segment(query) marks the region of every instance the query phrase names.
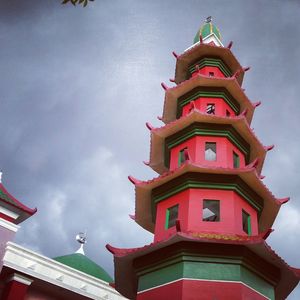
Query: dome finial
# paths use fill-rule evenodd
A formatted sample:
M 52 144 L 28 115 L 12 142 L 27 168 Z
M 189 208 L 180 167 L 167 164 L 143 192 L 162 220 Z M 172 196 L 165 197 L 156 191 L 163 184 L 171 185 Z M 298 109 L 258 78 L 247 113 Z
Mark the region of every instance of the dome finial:
M 87 236 L 86 231 L 84 232 L 80 232 L 76 235 L 76 239 L 80 244 L 80 248 L 74 253 L 77 253 L 85 255 L 83 247 L 85 246 L 83 245 L 87 243 Z

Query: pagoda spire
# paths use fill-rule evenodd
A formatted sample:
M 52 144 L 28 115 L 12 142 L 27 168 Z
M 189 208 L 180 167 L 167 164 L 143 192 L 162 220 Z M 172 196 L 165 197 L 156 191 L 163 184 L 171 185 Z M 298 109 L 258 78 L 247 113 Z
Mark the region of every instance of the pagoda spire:
M 194 39 L 194 44 L 199 43 L 211 44 L 212 45 L 224 47 L 224 46 L 221 41 L 221 34 L 219 30 L 212 22 L 212 16 L 208 16 L 205 20 L 204 24 L 203 24 L 197 32 Z

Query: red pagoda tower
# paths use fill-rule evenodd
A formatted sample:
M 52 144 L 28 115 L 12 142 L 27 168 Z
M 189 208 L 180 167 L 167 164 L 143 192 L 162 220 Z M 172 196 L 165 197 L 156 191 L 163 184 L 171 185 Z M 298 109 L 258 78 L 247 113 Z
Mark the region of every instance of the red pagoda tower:
M 108 250 L 113 253 L 115 266 L 115 287 L 121 294 L 130 299 L 145 300 L 194 300 L 277 299 L 285 299 L 299 282 L 300 270 L 290 267 L 270 247 L 265 241 L 271 232 L 271 228 L 282 204 L 290 199 L 277 199 L 262 182 L 261 172 L 266 154 L 273 146 L 266 147 L 258 139 L 250 127 L 254 110 L 261 103 L 251 103 L 241 86 L 244 74 L 249 68 L 243 68 L 231 51 L 232 42 L 225 48 L 222 43 L 219 31 L 209 17 L 196 35 L 193 45 L 180 55 L 173 52 L 176 59 L 175 86 L 171 88 L 162 83 L 165 93 L 164 111 L 161 120 L 166 124 L 158 129 L 146 123 L 151 133 L 151 146 L 149 166 L 159 174 L 157 178 L 147 181 L 139 181 L 130 176 L 129 179 L 135 184 L 136 198 L 135 222 L 155 235 L 152 244 L 140 248 L 122 249 L 107 245 Z

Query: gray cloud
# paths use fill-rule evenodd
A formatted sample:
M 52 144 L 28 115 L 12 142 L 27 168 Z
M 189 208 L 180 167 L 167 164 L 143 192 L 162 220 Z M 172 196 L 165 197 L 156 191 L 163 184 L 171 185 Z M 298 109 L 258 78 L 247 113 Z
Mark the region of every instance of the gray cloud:
M 11 25 L 22 23 L 23 25 L 27 23 L 27 21 L 35 19 L 41 17 L 45 14 L 47 14 L 55 8 L 59 4 L 58 0 L 53 1 L 49 0 L 40 1 L 30 0 L 25 1 L 19 0 L 13 0 L 9 1 L 0 1 L 0 23 L 7 23 Z
M 244 86 L 250 99 L 264 102 L 257 110 L 252 124 L 263 144 L 276 144 L 275 149 L 269 153 L 263 171 L 266 183 L 276 196 L 282 197 L 290 195 L 293 199 L 281 211 L 269 241 L 274 249 L 289 263 L 298 267 L 299 227 L 300 206 L 297 200 L 299 196 L 299 125 L 300 108 L 297 96 L 299 66 L 298 61 L 300 29 L 297 25 L 300 6 L 297 1 L 252 1 L 191 1 L 187 4 L 179 0 L 171 1 L 104 1 L 96 0 L 85 9 L 61 6 L 58 1 L 1 1 L 0 6 L 0 63 L 1 67 L 0 94 L 0 115 L 1 145 L 0 166 L 4 171 L 4 183 L 10 192 L 28 205 L 39 209 L 37 215 L 24 223 L 16 240 L 51 257 L 74 252 L 77 247 L 74 237 L 77 231 L 87 229 L 89 238 L 86 253 L 112 273 L 112 257 L 103 247 L 108 242 L 119 247 L 134 247 L 151 242 L 151 236 L 145 232 L 127 216 L 134 211 L 134 189 L 126 178 L 129 173 L 144 180 L 156 175 L 141 163 L 149 154 L 149 133 L 144 124 L 147 120 L 159 127 L 156 116 L 161 115 L 164 95 L 159 83 L 174 76 L 175 61 L 170 53 L 174 50 L 179 53 L 191 45 L 195 33 L 207 15 L 212 15 L 222 33 L 224 43 L 234 40 L 233 51 L 243 66 L 251 65 L 252 69 L 246 74 Z M 299 299 L 299 287 L 289 299 Z

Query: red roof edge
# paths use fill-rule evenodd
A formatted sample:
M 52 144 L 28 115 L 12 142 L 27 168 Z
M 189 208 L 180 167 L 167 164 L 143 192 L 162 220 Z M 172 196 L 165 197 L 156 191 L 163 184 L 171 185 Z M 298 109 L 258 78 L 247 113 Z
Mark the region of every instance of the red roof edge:
M 20 209 L 24 212 L 29 214 L 31 216 L 37 212 L 37 208 L 32 209 L 23 204 L 13 196 L 9 193 L 3 185 L 4 184 L 0 183 L 0 190 L 10 198 L 13 202 L 7 201 L 6 199 L 0 198 L 0 199 L 8 204 Z
M 265 241 L 269 236 L 274 230 L 275 229 L 270 228 L 265 231 L 259 234 Z
M 202 240 L 207 242 L 211 241 L 212 242 L 220 242 L 221 239 L 223 243 L 241 244 L 246 243 L 250 244 L 253 243 L 259 243 L 263 241 L 264 233 L 254 236 L 231 235 L 214 233 L 215 232 L 208 233 L 204 233 L 184 232 L 178 231 L 169 237 L 162 240 L 156 241 L 146 245 L 140 247 L 132 248 L 117 248 L 112 246 L 108 244 L 106 246 L 107 250 L 112 253 L 116 257 L 121 257 L 126 256 L 131 253 L 137 252 L 151 248 L 156 245 L 165 243 L 177 237 L 185 238 L 193 241 Z
M 286 198 L 277 199 L 278 204 L 281 205 L 287 203 L 290 199 L 290 197 L 286 197 Z
M 298 278 L 299 280 L 300 278 L 300 269 L 298 268 L 290 267 L 291 270 L 295 273 Z

